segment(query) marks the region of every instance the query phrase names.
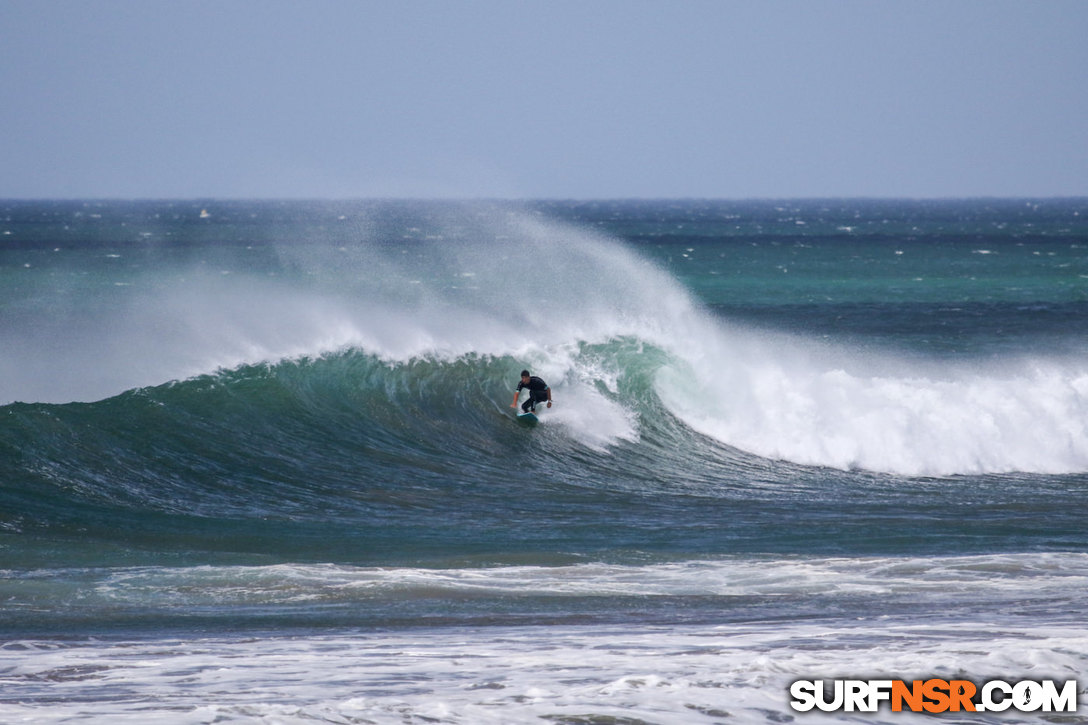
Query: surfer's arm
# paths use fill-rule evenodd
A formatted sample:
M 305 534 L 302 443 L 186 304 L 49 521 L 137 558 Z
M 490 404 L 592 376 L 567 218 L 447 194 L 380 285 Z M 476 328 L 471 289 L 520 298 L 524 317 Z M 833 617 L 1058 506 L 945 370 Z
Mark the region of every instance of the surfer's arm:
M 552 403 L 552 395 L 550 386 L 546 388 L 547 392 L 547 399 L 548 403 L 547 404 L 549 408 L 551 407 Z
M 519 398 L 520 390 L 516 390 L 514 393 L 513 401 L 510 406 L 512 408 L 516 408 L 518 399 Z

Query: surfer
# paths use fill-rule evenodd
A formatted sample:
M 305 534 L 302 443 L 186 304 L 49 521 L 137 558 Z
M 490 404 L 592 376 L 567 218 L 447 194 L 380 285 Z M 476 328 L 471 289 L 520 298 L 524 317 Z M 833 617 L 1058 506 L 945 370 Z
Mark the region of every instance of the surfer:
M 527 413 L 531 411 L 535 412 L 536 403 L 546 401 L 549 409 L 552 405 L 551 389 L 540 377 L 532 376 L 528 370 L 522 370 L 521 379 L 515 392 L 511 408 L 516 408 L 520 391 L 524 388 L 528 389 L 529 396 L 522 405 L 522 411 Z

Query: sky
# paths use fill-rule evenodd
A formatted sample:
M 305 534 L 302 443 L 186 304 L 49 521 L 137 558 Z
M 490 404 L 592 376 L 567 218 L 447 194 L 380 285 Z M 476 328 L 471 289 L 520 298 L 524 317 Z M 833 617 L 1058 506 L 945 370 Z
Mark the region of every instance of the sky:
M 212 0 L 0 0 L 0 198 L 586 198 L 1037 197 L 1088 195 L 1088 4 L 1083 0 L 819 0 L 575 0 Z

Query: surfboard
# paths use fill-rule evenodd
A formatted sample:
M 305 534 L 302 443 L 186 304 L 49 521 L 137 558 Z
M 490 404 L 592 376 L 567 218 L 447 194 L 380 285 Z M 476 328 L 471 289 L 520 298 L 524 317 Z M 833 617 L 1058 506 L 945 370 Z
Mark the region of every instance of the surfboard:
M 531 412 L 527 412 L 525 413 L 518 413 L 517 418 L 519 422 L 530 425 L 535 425 L 540 421 L 535 414 Z

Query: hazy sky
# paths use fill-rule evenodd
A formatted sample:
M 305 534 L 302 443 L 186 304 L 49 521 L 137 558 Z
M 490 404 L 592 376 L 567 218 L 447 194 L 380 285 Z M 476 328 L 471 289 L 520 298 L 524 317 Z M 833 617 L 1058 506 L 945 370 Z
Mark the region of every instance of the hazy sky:
M 1088 195 L 1088 0 L 750 1 L 522 0 L 368 1 L 0 0 L 0 197 L 502 197 L 523 198 L 904 196 L 908 197 Z

